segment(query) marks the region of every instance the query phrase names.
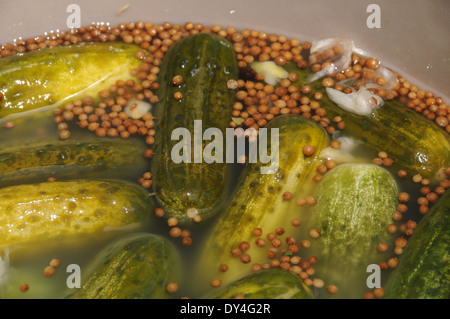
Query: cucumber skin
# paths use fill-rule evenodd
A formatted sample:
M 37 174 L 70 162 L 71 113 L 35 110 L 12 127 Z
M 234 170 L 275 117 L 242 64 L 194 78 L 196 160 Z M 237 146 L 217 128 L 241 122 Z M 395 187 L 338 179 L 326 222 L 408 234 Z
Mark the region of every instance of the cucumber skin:
M 45 241 L 55 241 L 76 236 L 99 233 L 104 231 L 119 230 L 125 226 L 142 225 L 148 222 L 154 207 L 154 201 L 145 189 L 133 183 L 119 181 L 87 180 L 79 180 L 63 182 L 49 182 L 37 184 L 29 184 L 5 187 L 0 190 L 0 247 L 22 245 L 34 242 Z
M 2 148 L 0 155 L 0 186 L 2 187 L 24 183 L 24 181 L 30 180 L 42 182 L 46 181 L 48 177 L 65 178 L 67 177 L 76 178 L 82 174 L 83 176 L 94 175 L 98 175 L 109 170 L 113 170 L 119 173 L 131 163 L 145 165 L 144 159 L 139 160 L 135 157 L 143 152 L 145 148 L 129 143 L 102 141 L 80 142 L 67 141 L 69 142 L 61 142 L 43 143 L 16 147 Z M 50 175 L 53 170 L 58 171 L 54 175 Z M 108 173 L 104 173 L 104 178 Z
M 320 102 L 321 107 L 326 110 L 328 118 L 332 119 L 336 116 L 341 116 L 346 125 L 345 129 L 340 131 L 340 136 L 348 136 L 362 141 L 376 150 L 387 152 L 390 158 L 394 159 L 398 167 L 406 170 L 412 174 L 420 174 L 435 181 L 443 178 L 442 170 L 450 165 L 450 134 L 447 133 L 434 122 L 428 119 L 395 100 L 386 100 L 383 106 L 376 111 L 374 116 L 360 116 L 346 111 L 340 108 L 329 99 L 325 90 L 321 83 L 322 79 L 308 84 L 305 79 L 313 73 L 309 70 L 301 70 L 291 63 L 284 67 L 290 72 L 296 72 L 299 76 L 299 80 L 293 84 L 299 87 L 309 84 L 313 90 L 308 96 L 312 99 L 315 92 L 320 92 L 324 95 Z
M 324 280 L 326 284 L 334 284 L 338 286 L 337 298 L 362 298 L 367 289 L 366 280 L 370 274 L 365 271 L 370 264 L 377 264 L 388 259 L 387 253 L 380 253 L 377 249 L 378 243 L 382 242 L 392 247 L 395 237 L 387 232 L 386 227 L 392 223 L 392 215 L 395 211 L 397 205 L 398 187 L 392 175 L 385 168 L 371 164 L 342 164 L 325 174 L 323 179 L 320 183 L 316 193 L 317 202 L 312 212 L 312 216 L 306 223 L 306 231 L 314 228 L 320 230 L 320 237 L 316 239 L 311 239 L 311 247 L 308 253 L 317 256 L 318 260 L 315 268 L 317 276 Z
M 169 216 L 177 217 L 180 222 L 185 222 L 189 219 L 185 212 L 190 208 L 196 208 L 204 221 L 215 214 L 229 194 L 229 176 L 232 164 L 222 163 L 194 163 L 192 158 L 190 163 L 175 164 L 171 158 L 171 149 L 179 142 L 171 139 L 172 130 L 180 127 L 189 129 L 193 139 L 193 130 L 194 120 L 202 120 L 203 130 L 212 127 L 220 129 L 225 139 L 225 132 L 231 118 L 232 105 L 235 100 L 235 91 L 228 89 L 227 80 L 238 78 L 237 60 L 233 49 L 230 43 L 222 37 L 208 34 L 199 34 L 183 39 L 172 45 L 163 60 L 158 80 L 160 87 L 157 93 L 161 101 L 155 106 L 156 129 L 155 142 L 155 155 L 152 161 L 153 187 L 159 202 L 167 211 Z M 181 75 L 185 82 L 179 86 L 172 85 L 172 78 L 177 75 Z M 183 97 L 180 101 L 175 100 L 173 94 L 177 92 L 181 92 Z
M 450 193 L 448 190 L 420 222 L 399 259 L 399 263 L 397 267 L 391 274 L 385 286 L 385 299 L 450 299 L 450 258 L 449 254 L 450 248 Z
M 260 227 L 267 233 L 276 227 L 286 225 L 294 216 L 289 216 L 289 202 L 284 201 L 282 196 L 285 191 L 293 192 L 297 189 L 307 187 L 307 183 L 315 185 L 315 182 L 307 180 L 307 176 L 310 171 L 314 171 L 320 162 L 316 157 L 329 143 L 328 135 L 323 127 L 312 121 L 296 115 L 289 114 L 277 117 L 267 125 L 268 131 L 272 128 L 279 128 L 279 171 L 274 174 L 261 174 L 261 167 L 268 164 L 254 163 L 246 164 L 232 198 L 227 206 L 214 222 L 212 229 L 207 235 L 206 243 L 200 254 L 198 266 L 200 273 L 211 273 L 211 276 L 216 276 L 215 270 L 222 263 L 229 265 L 229 270 L 221 275 L 222 283 L 230 282 L 243 276 L 247 270 L 238 259 L 230 255 L 230 251 L 244 241 L 254 243 L 254 238 L 252 234 L 253 229 Z M 255 247 L 255 251 L 249 253 L 252 257 L 252 262 L 264 262 L 258 258 L 266 260 L 266 250 Z M 315 155 L 309 158 L 303 154 L 303 147 L 308 144 L 316 149 Z M 272 139 L 268 137 L 268 144 Z
M 105 43 L 97 43 L 85 43 L 41 49 L 0 59 L 0 91 L 3 95 L 0 105 L 0 118 L 51 105 L 66 99 L 82 91 L 84 95 L 90 95 L 96 99 L 97 93 L 113 84 L 120 78 L 131 77 L 129 71 L 138 67 L 141 62 L 135 55 L 142 48 L 133 44 L 126 44 L 121 42 Z
M 218 291 L 209 295 L 204 299 L 233 299 L 239 296 L 243 297 L 245 299 L 314 299 L 314 296 L 310 288 L 300 281 L 299 276 L 285 270 L 275 269 L 268 270 L 263 270 L 248 275 L 232 283 Z
M 166 239 L 157 235 L 146 233 L 137 233 L 122 237 L 105 247 L 92 262 L 87 271 L 88 275 L 81 288 L 65 297 L 72 299 L 160 299 L 169 297 L 166 287 L 168 283 L 180 281 L 181 275 L 181 258 L 175 247 Z

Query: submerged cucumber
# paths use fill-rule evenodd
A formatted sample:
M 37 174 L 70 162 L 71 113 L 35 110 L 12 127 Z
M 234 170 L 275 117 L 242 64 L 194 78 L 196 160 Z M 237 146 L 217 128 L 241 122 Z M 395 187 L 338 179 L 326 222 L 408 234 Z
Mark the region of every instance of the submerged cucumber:
M 338 293 L 334 296 L 338 298 L 362 298 L 364 293 L 368 290 L 366 282 L 368 276 L 367 267 L 371 264 L 377 264 L 388 259 L 386 253 L 380 253 L 377 249 L 377 245 L 382 242 L 392 246 L 394 238 L 386 229 L 388 225 L 392 223 L 392 214 L 396 211 L 398 191 L 398 187 L 395 180 L 387 170 L 382 167 L 370 164 L 342 164 L 325 174 L 317 190 L 316 198 L 317 202 L 309 219 L 306 223 L 306 230 L 317 229 L 320 233 L 320 237 L 316 239 L 311 239 L 311 246 L 307 254 L 317 256 L 318 261 L 314 268 L 318 277 L 324 280 L 326 285 L 334 284 L 339 288 Z
M 166 239 L 157 235 L 145 233 L 137 233 L 120 238 L 103 249 L 88 267 L 81 288 L 66 297 L 73 299 L 146 299 L 169 298 L 166 288 L 167 284 L 181 280 L 181 258 L 175 247 Z
M 299 276 L 287 271 L 279 269 L 271 269 L 269 270 L 264 270 L 250 274 L 209 295 L 205 298 L 214 299 L 233 299 L 237 297 L 241 297 L 245 299 L 315 299 L 311 289 L 304 284 L 299 277 Z
M 437 202 L 420 222 L 417 228 L 405 248 L 404 253 L 400 256 L 398 266 L 392 273 L 385 287 L 385 299 L 450 299 L 450 258 L 449 254 L 450 248 L 450 193 L 448 190 L 445 195 Z
M 442 170 L 450 165 L 450 134 L 447 133 L 434 122 L 428 119 L 395 100 L 386 100 L 383 106 L 379 108 L 373 116 L 361 116 L 346 111 L 340 108 L 328 98 L 320 79 L 312 83 L 307 83 L 312 87 L 311 98 L 315 92 L 323 92 L 323 97 L 320 101 L 320 106 L 326 110 L 328 118 L 332 119 L 336 116 L 341 116 L 346 125 L 344 129 L 339 132 L 341 137 L 351 137 L 361 141 L 378 151 L 384 151 L 397 163 L 399 168 L 408 170 L 412 175 L 418 174 L 436 180 L 442 179 Z M 305 80 L 312 72 L 306 70 L 299 70 L 294 64 L 289 64 L 284 67 L 290 72 L 296 72 L 299 76 L 299 81 L 294 84 L 300 86 L 307 84 Z
M 143 153 L 144 148 L 136 144 L 129 141 L 125 143 L 114 141 L 106 141 L 78 142 L 71 140 L 66 142 L 40 143 L 29 145 L 21 145 L 14 147 L 2 148 L 0 152 L 0 186 L 8 186 L 21 183 L 26 180 L 41 181 L 45 181 L 50 177 L 61 178 L 73 178 L 78 177 L 82 174 L 84 177 L 103 174 L 105 178 L 113 171 L 115 175 L 123 174 L 123 178 L 126 178 L 125 172 L 125 168 L 132 166 L 145 168 L 146 162 L 143 156 L 139 156 Z
M 155 144 L 155 155 L 152 161 L 153 188 L 160 203 L 167 211 L 169 215 L 175 217 L 182 222 L 190 219 L 187 214 L 188 209 L 194 209 L 201 215 L 204 220 L 212 216 L 227 197 L 229 185 L 230 164 L 214 162 L 209 164 L 203 159 L 196 163 L 189 153 L 189 162 L 175 163 L 171 155 L 172 150 L 180 141 L 172 139 L 172 134 L 175 129 L 180 128 L 187 129 L 194 140 L 194 120 L 201 120 L 203 129 L 216 128 L 220 130 L 224 136 L 231 117 L 232 107 L 235 97 L 235 92 L 227 88 L 227 81 L 232 79 L 237 80 L 238 76 L 237 60 L 232 45 L 225 39 L 219 36 L 208 34 L 198 34 L 183 39 L 172 45 L 163 60 L 158 80 L 160 86 L 158 93 L 160 101 L 155 108 L 156 127 Z M 184 82 L 180 85 L 173 85 L 172 80 L 174 76 L 182 76 Z M 173 97 L 176 92 L 182 93 L 182 99 L 178 100 Z M 192 155 L 195 151 L 192 146 Z
M 45 241 L 55 241 L 79 235 L 93 234 L 105 231 L 118 230 L 126 226 L 141 225 L 149 220 L 154 205 L 152 197 L 148 197 L 148 192 L 136 184 L 125 182 L 113 181 L 77 180 L 79 181 L 53 182 L 5 187 L 0 190 L 0 247 L 9 246 L 18 246 L 34 242 Z
M 4 97 L 0 100 L 0 118 L 13 114 L 31 110 L 57 103 L 78 94 L 89 95 L 95 98 L 100 91 L 108 88 L 118 80 L 131 77 L 130 71 L 137 68 L 141 62 L 136 56 L 137 51 L 142 50 L 139 46 L 122 43 L 102 43 L 87 43 L 42 49 L 0 59 L 0 91 Z
M 272 232 L 279 226 L 284 227 L 289 226 L 292 219 L 297 217 L 288 209 L 290 202 L 283 199 L 283 194 L 288 191 L 293 193 L 300 188 L 304 188 L 315 183 L 309 180 L 308 176 L 320 163 L 317 156 L 323 148 L 327 147 L 329 140 L 324 128 L 312 121 L 296 115 L 282 115 L 269 122 L 267 127 L 270 134 L 272 128 L 279 128 L 279 156 L 278 171 L 273 174 L 261 174 L 261 167 L 269 164 L 255 163 L 247 163 L 231 200 L 215 222 L 201 251 L 197 269 L 201 275 L 219 276 L 218 268 L 220 264 L 227 264 L 230 270 L 219 275 L 223 283 L 231 282 L 245 275 L 249 269 L 239 261 L 239 257 L 235 257 L 230 254 L 231 249 L 238 247 L 242 242 L 252 243 L 248 253 L 252 258 L 252 262 L 263 263 L 267 260 L 265 249 L 255 247 L 252 232 L 255 228 L 261 228 L 265 233 Z M 309 157 L 303 154 L 304 145 L 314 146 L 315 154 Z M 271 150 L 270 138 L 268 138 L 268 149 Z

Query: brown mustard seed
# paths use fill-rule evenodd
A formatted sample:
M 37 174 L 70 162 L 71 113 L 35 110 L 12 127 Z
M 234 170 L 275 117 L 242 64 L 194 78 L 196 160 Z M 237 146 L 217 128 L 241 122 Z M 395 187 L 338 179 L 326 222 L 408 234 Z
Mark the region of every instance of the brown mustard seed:
M 27 292 L 29 289 L 29 285 L 24 283 L 20 285 L 19 288 L 21 292 Z
M 52 259 L 49 264 L 51 267 L 57 268 L 60 264 L 60 260 L 58 259 Z
M 169 283 L 166 287 L 167 292 L 172 293 L 176 293 L 178 290 L 178 284 L 173 282 L 174 283 Z
M 320 231 L 317 229 L 311 229 L 309 233 L 310 237 L 316 239 L 320 237 Z
M 211 280 L 211 286 L 215 288 L 219 287 L 222 283 L 222 280 L 216 278 L 216 279 Z
M 312 196 L 307 196 L 305 199 L 305 200 L 308 205 L 312 205 L 316 204 L 316 199 Z
M 15 125 L 15 123 L 11 121 L 9 121 L 3 124 L 4 128 L 9 129 L 13 128 Z
M 298 219 L 293 219 L 291 222 L 292 226 L 297 227 L 301 224 L 301 221 Z
M 182 85 L 184 81 L 183 77 L 181 75 L 177 75 L 172 78 L 172 84 L 176 86 Z
M 168 222 L 168 226 L 170 227 L 174 227 L 174 226 L 178 225 L 178 222 L 177 218 L 173 217 L 169 218 L 167 222 Z
M 49 277 L 50 277 L 54 275 L 56 271 L 54 267 L 50 266 L 46 266 L 44 269 L 44 276 Z
M 239 246 L 239 247 L 241 251 L 245 251 L 249 249 L 250 249 L 250 245 L 249 243 L 244 241 L 245 242 L 242 242 Z
M 335 285 L 330 285 L 326 286 L 326 288 L 328 292 L 328 293 L 332 294 L 336 294 L 338 291 L 338 287 Z
M 293 198 L 293 194 L 292 193 L 287 191 L 288 192 L 284 192 L 283 195 L 282 194 L 284 200 L 287 201 L 291 200 Z
M 262 229 L 260 228 L 256 228 L 252 231 L 252 235 L 256 237 L 258 237 L 262 235 Z
M 401 178 L 405 178 L 409 175 L 408 174 L 406 170 L 399 170 L 398 172 L 398 176 Z
M 251 262 L 251 259 L 250 255 L 246 254 L 242 254 L 240 257 L 241 262 L 243 263 L 247 263 Z
M 219 270 L 222 272 L 226 272 L 228 270 L 228 266 L 226 264 L 222 264 L 219 266 Z
M 388 249 L 388 245 L 385 243 L 379 243 L 377 246 L 377 250 L 380 252 L 386 252 Z
M 192 238 L 190 237 L 186 237 L 182 238 L 182 244 L 185 246 L 190 246 L 192 243 Z
M 163 217 L 165 213 L 164 209 L 162 208 L 156 208 L 155 211 L 155 215 L 159 217 Z
M 181 229 L 178 227 L 174 227 L 170 229 L 169 233 L 171 237 L 176 238 L 180 237 L 181 235 Z
M 409 201 L 410 200 L 410 196 L 409 194 L 405 192 L 400 192 L 402 193 L 399 193 L 398 197 L 399 201 L 404 203 Z
M 391 268 L 396 268 L 398 264 L 398 259 L 395 257 L 391 258 L 390 258 L 387 263 L 389 264 L 387 265 Z
M 303 149 L 303 151 L 304 155 L 309 157 L 310 156 L 314 155 L 315 151 L 314 147 L 310 145 L 305 145 Z
M 183 96 L 181 92 L 175 92 L 174 94 L 174 98 L 177 100 L 180 100 L 184 97 Z
M 383 288 L 381 287 L 379 288 L 375 288 L 373 292 L 375 297 L 377 298 L 381 298 L 384 297 L 385 292 Z

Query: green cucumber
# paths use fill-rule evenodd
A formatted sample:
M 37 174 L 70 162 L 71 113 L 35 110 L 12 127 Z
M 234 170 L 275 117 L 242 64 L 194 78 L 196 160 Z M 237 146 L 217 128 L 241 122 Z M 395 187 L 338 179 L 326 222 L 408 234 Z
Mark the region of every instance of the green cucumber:
M 450 258 L 449 254 L 450 248 L 450 193 L 448 190 L 445 195 L 434 205 L 424 218 L 420 221 L 418 226 L 408 243 L 399 259 L 399 263 L 397 267 L 391 274 L 385 286 L 385 298 L 390 299 L 450 299 Z
M 328 118 L 332 119 L 336 116 L 342 117 L 346 128 L 340 131 L 340 137 L 351 137 L 361 141 L 378 151 L 384 151 L 395 161 L 399 168 L 408 170 L 411 174 L 420 174 L 425 177 L 435 180 L 443 179 L 443 170 L 450 165 L 450 135 L 433 121 L 429 120 L 420 114 L 410 109 L 396 100 L 385 100 L 383 106 L 379 108 L 373 116 L 362 116 L 348 112 L 342 109 L 329 99 L 320 79 L 312 83 L 305 82 L 307 77 L 312 74 L 310 70 L 301 70 L 292 64 L 288 64 L 284 67 L 290 72 L 296 72 L 299 76 L 299 80 L 294 84 L 300 87 L 309 83 L 313 91 L 309 95 L 312 99 L 315 92 L 320 92 L 324 95 L 320 102 L 320 106 L 326 110 Z
M 368 289 L 366 282 L 368 276 L 367 267 L 371 264 L 377 264 L 382 261 L 387 261 L 387 253 L 382 253 L 377 250 L 378 244 L 382 242 L 391 247 L 394 241 L 393 235 L 389 234 L 386 229 L 388 225 L 392 223 L 392 214 L 396 211 L 398 192 L 398 187 L 394 178 L 385 168 L 376 165 L 354 163 L 340 165 L 325 174 L 317 189 L 316 198 L 317 202 L 310 217 L 305 223 L 305 230 L 317 229 L 320 233 L 320 238 L 311 239 L 311 247 L 307 254 L 317 256 L 318 261 L 315 267 L 317 277 L 323 279 L 326 285 L 332 284 L 338 286 L 337 298 L 361 298 Z
M 143 153 L 144 147 L 131 142 L 103 141 L 79 142 L 71 140 L 67 141 L 56 141 L 49 143 L 35 143 L 28 145 L 21 145 L 14 147 L 3 147 L 0 152 L 0 186 L 9 186 L 13 184 L 18 184 L 28 180 L 39 181 L 46 181 L 49 177 L 62 178 L 77 178 L 82 173 L 85 179 L 88 176 L 100 176 L 102 173 L 104 178 L 112 172 L 117 175 L 121 174 L 124 179 L 126 178 L 125 169 L 131 165 L 144 168 L 145 170 L 146 162 L 143 156 L 138 156 Z
M 88 267 L 80 288 L 68 294 L 65 298 L 78 299 L 160 299 L 169 297 L 166 287 L 169 283 L 178 282 L 181 278 L 181 257 L 173 244 L 163 237 L 147 233 L 135 233 L 118 239 L 103 249 Z
M 186 128 L 194 137 L 194 120 L 201 120 L 203 129 L 212 128 L 220 129 L 224 137 L 231 117 L 232 107 L 235 97 L 235 92 L 227 87 L 227 81 L 238 78 L 237 60 L 232 45 L 225 39 L 219 36 L 208 34 L 199 34 L 182 39 L 174 44 L 165 55 L 162 63 L 158 81 L 160 86 L 158 93 L 160 101 L 155 108 L 156 127 L 155 144 L 155 155 L 152 161 L 153 187 L 159 202 L 167 211 L 169 216 L 177 217 L 181 223 L 189 219 L 187 212 L 191 208 L 201 215 L 204 220 L 212 216 L 227 197 L 229 185 L 230 166 L 223 158 L 223 163 L 206 163 L 204 160 L 196 164 L 191 157 L 190 163 L 175 163 L 171 157 L 171 152 L 175 145 L 180 142 L 172 139 L 172 132 L 177 128 Z M 174 76 L 183 76 L 183 85 L 173 85 L 172 80 Z M 173 97 L 176 92 L 182 93 L 182 99 L 178 100 Z
M 141 62 L 136 56 L 137 51 L 142 50 L 139 46 L 116 42 L 118 43 L 87 43 L 42 49 L 0 59 L 0 91 L 3 96 L 0 102 L 0 118 L 51 105 L 75 96 L 80 97 L 89 95 L 96 98 L 99 91 L 107 89 L 118 80 L 131 77 L 130 70 L 138 68 Z
M 78 181 L 50 182 L 5 187 L 0 190 L 0 247 L 11 246 L 20 246 L 36 242 L 53 242 L 72 237 L 90 235 L 103 232 L 123 229 L 133 226 L 139 226 L 148 222 L 154 206 L 154 199 L 149 196 L 147 191 L 138 185 L 133 183 L 118 181 L 86 180 L 76 180 Z
M 241 297 L 245 299 L 314 299 L 314 295 L 311 289 L 304 284 L 299 277 L 299 276 L 287 271 L 279 269 L 272 269 L 268 270 L 263 270 L 248 275 L 209 295 L 205 298 L 212 299 L 233 299 L 237 297 Z
M 259 162 L 246 164 L 232 198 L 225 209 L 214 222 L 212 229 L 207 235 L 204 246 L 201 250 L 197 269 L 202 275 L 214 278 L 219 275 L 218 268 L 220 264 L 228 264 L 229 270 L 225 273 L 220 273 L 223 284 L 236 280 L 246 274 L 250 270 L 239 261 L 239 257 L 235 257 L 230 254 L 231 250 L 237 247 L 243 242 L 252 243 L 248 253 L 252 258 L 252 263 L 263 263 L 267 261 L 266 250 L 255 246 L 252 231 L 256 228 L 261 228 L 265 233 L 272 232 L 279 226 L 287 228 L 291 225 L 291 220 L 299 216 L 289 209 L 291 202 L 283 200 L 283 193 L 288 192 L 296 193 L 297 189 L 306 190 L 315 185 L 311 175 L 320 163 L 318 156 L 321 150 L 328 146 L 329 140 L 326 131 L 318 124 L 308 119 L 295 115 L 284 115 L 276 118 L 267 125 L 269 134 L 272 128 L 279 128 L 279 158 L 278 171 L 273 174 L 261 174 L 261 167 L 267 165 Z M 316 153 L 312 156 L 305 156 L 303 151 L 304 145 L 312 145 Z M 270 138 L 268 138 L 268 149 L 271 149 Z

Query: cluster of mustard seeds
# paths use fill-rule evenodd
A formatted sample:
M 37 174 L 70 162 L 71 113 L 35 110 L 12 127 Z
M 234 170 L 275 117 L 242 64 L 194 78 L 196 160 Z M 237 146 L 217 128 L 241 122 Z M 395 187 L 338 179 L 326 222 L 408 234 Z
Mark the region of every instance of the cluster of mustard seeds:
M 263 230 L 260 228 L 253 229 L 251 235 L 254 240 L 253 244 L 246 241 L 240 243 L 235 247 L 231 249 L 230 254 L 239 259 L 241 263 L 250 265 L 251 271 L 256 272 L 262 270 L 273 269 L 275 268 L 285 270 L 297 275 L 303 282 L 307 286 L 313 286 L 319 289 L 325 287 L 329 294 L 334 294 L 339 290 L 336 285 L 330 284 L 326 286 L 323 280 L 315 276 L 315 271 L 314 266 L 318 261 L 317 256 L 302 257 L 299 253 L 300 249 L 308 249 L 311 245 L 311 241 L 307 239 L 302 240 L 299 244 L 293 236 L 287 236 L 283 227 L 277 227 L 273 232 L 269 232 L 264 236 Z M 266 250 L 266 260 L 262 261 L 254 261 L 248 251 L 252 244 L 259 248 Z M 222 283 L 221 278 L 214 278 L 210 281 L 211 287 L 219 287 Z M 320 236 L 320 232 L 315 228 L 310 231 L 310 236 L 312 240 L 316 239 Z M 222 263 L 218 268 L 220 272 L 228 272 L 229 266 Z

